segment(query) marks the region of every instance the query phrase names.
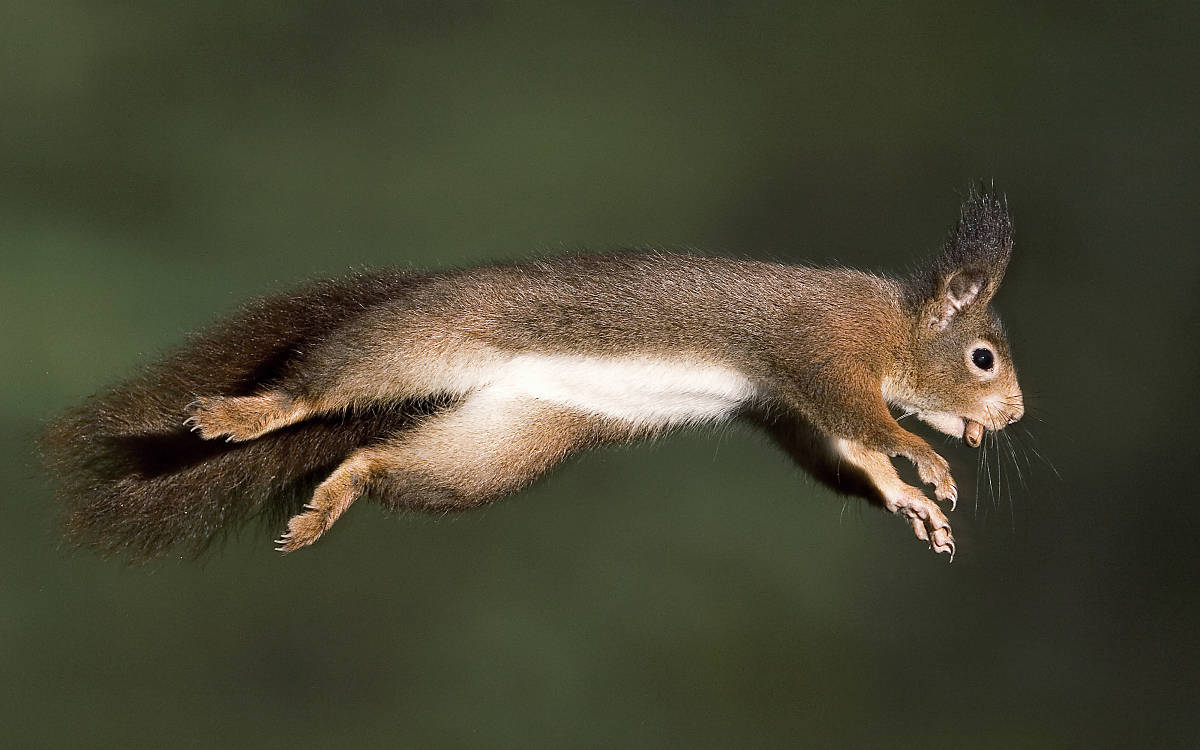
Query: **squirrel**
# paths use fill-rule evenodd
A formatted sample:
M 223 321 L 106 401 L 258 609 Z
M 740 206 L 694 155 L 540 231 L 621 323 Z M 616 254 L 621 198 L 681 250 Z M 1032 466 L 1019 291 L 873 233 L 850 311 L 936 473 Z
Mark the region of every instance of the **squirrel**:
M 953 559 L 955 541 L 945 513 L 920 489 L 902 481 L 890 459 L 899 456 L 915 464 L 921 481 L 953 509 L 958 493 L 947 462 L 926 441 L 899 426 L 889 405 L 977 448 L 983 430 L 1000 430 L 1023 417 L 1023 400 L 1003 327 L 989 304 L 1002 281 L 1012 251 L 1012 224 L 1005 199 L 972 186 L 947 241 L 929 266 L 906 276 L 662 252 L 574 255 L 440 272 L 378 271 L 315 283 L 294 293 L 259 299 L 131 380 L 91 399 L 51 424 L 41 441 L 50 471 L 60 478 L 67 538 L 76 544 L 141 560 L 185 545 L 198 554 L 230 527 L 261 513 L 290 518 L 276 548 L 289 553 L 316 542 L 358 498 L 368 494 L 391 508 L 451 511 L 473 508 L 518 491 L 574 453 L 596 446 L 659 436 L 673 429 L 742 419 L 759 426 L 815 478 L 842 493 L 864 498 L 903 518 L 918 539 Z

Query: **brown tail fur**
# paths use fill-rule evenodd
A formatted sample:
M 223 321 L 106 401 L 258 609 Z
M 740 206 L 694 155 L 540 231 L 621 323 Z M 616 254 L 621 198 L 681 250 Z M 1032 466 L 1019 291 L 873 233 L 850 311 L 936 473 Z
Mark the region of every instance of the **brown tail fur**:
M 172 355 L 131 380 L 93 398 L 50 425 L 41 442 L 47 466 L 57 478 L 65 509 L 65 532 L 71 543 L 137 559 L 160 556 L 177 547 L 198 555 L 227 530 L 252 517 L 281 518 L 295 511 L 315 484 L 353 450 L 389 434 L 437 404 L 404 404 L 386 410 L 311 419 L 245 444 L 203 440 L 183 426 L 188 403 L 202 395 L 244 395 L 285 374 L 296 356 L 363 310 L 406 293 L 421 278 L 395 273 L 365 274 L 318 283 L 296 293 L 254 301 L 226 323 L 197 336 Z

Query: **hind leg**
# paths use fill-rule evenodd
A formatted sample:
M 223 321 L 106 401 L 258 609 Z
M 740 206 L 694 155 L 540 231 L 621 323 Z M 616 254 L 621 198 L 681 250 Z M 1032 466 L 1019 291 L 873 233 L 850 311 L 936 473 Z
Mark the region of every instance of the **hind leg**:
M 356 451 L 319 486 L 305 512 L 292 517 L 277 550 L 287 553 L 315 542 L 359 496 L 369 491 L 377 494 L 390 505 L 428 510 L 452 510 L 472 508 L 521 489 L 576 451 L 595 444 L 636 437 L 633 428 L 533 399 L 509 397 L 481 390 L 455 408 L 436 414 L 415 428 L 399 433 L 388 441 Z
M 349 360 L 344 344 L 311 354 L 305 377 L 281 383 L 248 396 L 201 396 L 190 404 L 183 424 L 206 440 L 224 436 L 230 442 L 251 441 L 270 432 L 320 414 L 334 413 L 352 407 L 466 393 L 489 379 L 491 371 L 512 356 L 440 331 L 418 333 L 403 329 L 403 321 L 391 321 L 403 330 L 403 340 L 387 341 L 386 353 L 356 350 Z
M 432 350 L 434 354 L 424 352 L 405 363 L 406 367 L 388 365 L 388 373 L 364 373 L 349 370 L 344 376 L 316 386 L 280 387 L 264 390 L 249 396 L 206 396 L 198 398 L 187 406 L 188 417 L 182 423 L 206 440 L 224 436 L 230 442 L 250 441 L 276 430 L 320 414 L 334 413 L 350 407 L 461 393 L 471 390 L 494 364 L 486 352 L 451 356 Z

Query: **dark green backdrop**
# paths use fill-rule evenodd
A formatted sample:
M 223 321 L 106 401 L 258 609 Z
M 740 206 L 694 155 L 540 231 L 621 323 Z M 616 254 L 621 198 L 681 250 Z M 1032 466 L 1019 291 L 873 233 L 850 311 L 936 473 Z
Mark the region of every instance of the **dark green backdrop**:
M 182 747 L 965 746 L 969 747 L 1194 746 L 1198 690 L 1195 405 L 1198 243 L 1196 4 L 864 3 L 738 7 L 709 2 L 564 4 L 448 3 L 25 3 L 0 8 L 0 294 L 3 521 L 0 525 L 0 720 L 7 747 Z M 206 560 L 134 568 L 59 548 L 53 501 L 30 444 L 47 416 L 122 377 L 249 296 L 362 265 L 445 266 L 564 248 L 660 244 L 759 257 L 902 269 L 939 245 L 970 179 L 991 178 L 1009 196 L 1018 232 L 1015 260 L 999 297 L 1033 415 L 1026 423 L 1062 480 L 1038 461 L 976 501 L 973 452 L 946 446 L 967 497 L 953 517 L 961 553 L 951 566 L 913 540 L 901 522 L 814 487 L 762 438 L 739 428 L 586 456 L 523 495 L 459 519 L 394 518 L 362 503 L 317 547 L 284 559 L 271 552 L 272 529 L 248 529 Z

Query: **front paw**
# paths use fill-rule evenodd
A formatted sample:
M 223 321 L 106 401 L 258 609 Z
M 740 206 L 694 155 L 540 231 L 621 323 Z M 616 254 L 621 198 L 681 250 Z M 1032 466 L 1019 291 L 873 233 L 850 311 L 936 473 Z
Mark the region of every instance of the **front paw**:
M 925 447 L 909 456 L 916 466 L 921 480 L 925 483 L 933 486 L 938 500 L 951 502 L 951 510 L 956 508 L 958 493 L 956 484 L 951 474 L 948 462 L 931 448 Z
M 917 538 L 928 543 L 935 553 L 948 553 L 952 562 L 956 550 L 956 546 L 949 522 L 939 507 L 917 489 L 906 486 L 904 492 L 898 497 L 891 499 L 888 503 L 888 509 L 908 520 Z

